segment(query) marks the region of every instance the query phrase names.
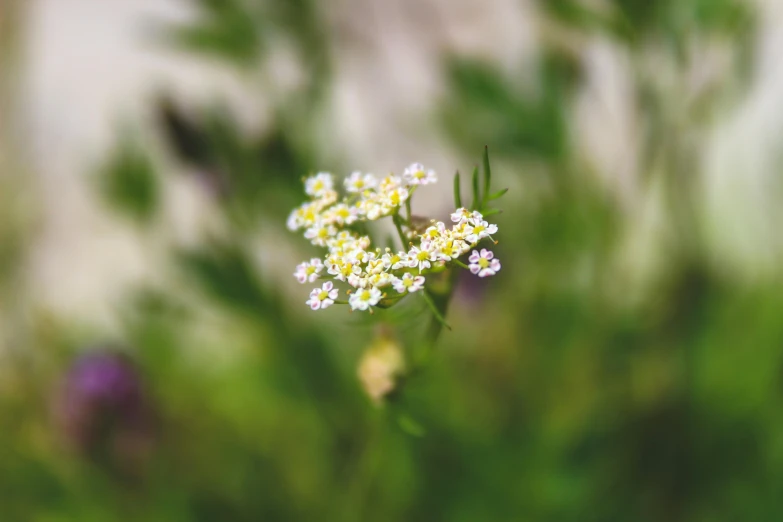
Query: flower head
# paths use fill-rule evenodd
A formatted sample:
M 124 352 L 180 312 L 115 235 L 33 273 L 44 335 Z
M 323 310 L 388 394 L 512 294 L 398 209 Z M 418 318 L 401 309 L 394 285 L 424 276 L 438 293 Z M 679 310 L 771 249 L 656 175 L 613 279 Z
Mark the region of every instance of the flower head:
M 409 273 L 405 273 L 402 278 L 395 278 L 393 281 L 394 288 L 398 293 L 415 292 L 422 289 L 425 279 L 423 276 L 413 276 Z
M 368 310 L 371 306 L 375 306 L 382 299 L 382 293 L 377 287 L 372 287 L 368 288 L 361 288 L 352 294 L 349 299 L 349 304 L 352 310 Z
M 501 268 L 499 260 L 494 258 L 493 252 L 482 248 L 480 253 L 474 250 L 469 258 L 470 265 L 469 266 L 470 271 L 474 274 L 478 274 L 479 277 L 485 277 L 495 275 Z
M 327 308 L 333 304 L 338 295 L 338 290 L 333 288 L 333 282 L 329 281 L 323 283 L 322 287 L 313 289 L 310 294 L 310 299 L 306 302 L 312 310 L 324 309 Z

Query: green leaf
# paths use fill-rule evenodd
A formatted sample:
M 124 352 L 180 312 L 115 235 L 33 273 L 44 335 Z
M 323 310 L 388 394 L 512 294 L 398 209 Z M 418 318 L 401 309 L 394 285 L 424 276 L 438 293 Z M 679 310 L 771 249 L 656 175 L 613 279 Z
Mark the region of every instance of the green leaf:
M 477 165 L 473 171 L 472 181 L 473 197 L 472 209 L 477 209 L 481 208 L 481 202 L 479 184 L 479 170 Z
M 506 188 L 492 194 L 489 194 L 486 198 L 487 201 L 490 201 L 495 200 L 500 198 L 507 193 L 509 189 L 507 188 Z
M 462 208 L 462 203 L 460 191 L 460 175 L 459 171 L 457 171 L 454 178 L 454 200 L 455 208 Z
M 481 213 L 485 217 L 486 217 L 502 213 L 502 210 L 492 208 L 494 209 L 489 209 Z

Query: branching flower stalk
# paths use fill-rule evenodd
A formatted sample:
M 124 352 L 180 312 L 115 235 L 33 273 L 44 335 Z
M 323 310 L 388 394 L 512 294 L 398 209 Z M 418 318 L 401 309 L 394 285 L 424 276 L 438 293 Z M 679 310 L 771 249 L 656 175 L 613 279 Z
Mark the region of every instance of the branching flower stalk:
M 335 188 L 334 176 L 321 172 L 304 180 L 305 190 L 310 199 L 291 212 L 286 223 L 291 231 L 301 231 L 312 244 L 326 250 L 323 258 L 313 258 L 297 266 L 293 277 L 303 284 L 329 279 L 320 287 L 313 288 L 306 303 L 312 310 L 322 310 L 334 305 L 347 305 L 351 311 L 365 311 L 372 314 L 375 308 L 391 308 L 411 295 L 419 295 L 432 312 L 432 324 L 428 330 L 427 344 L 434 345 L 443 327 L 451 329 L 445 318 L 454 285 L 454 268 L 465 269 L 482 278 L 495 275 L 501 268 L 500 262 L 488 248 L 477 248 L 480 243 L 493 244 L 499 227 L 485 219 L 499 211 L 488 207 L 490 201 L 500 198 L 507 190 L 490 193 L 491 175 L 488 154 L 485 149 L 482 173 L 476 167 L 472 178 L 473 203 L 469 208 L 462 205 L 459 172 L 454 179 L 455 210 L 451 215 L 451 224 L 433 220 L 422 220 L 411 215 L 411 200 L 418 186 L 436 183 L 438 179 L 435 172 L 416 162 L 406 168 L 401 177 L 390 174 L 382 178 L 356 171 L 344 179 L 342 198 Z M 366 222 L 386 218 L 392 220 L 403 249 L 382 248 L 374 244 L 366 232 Z M 339 299 L 341 291 L 347 298 Z M 348 288 L 339 289 L 337 284 Z

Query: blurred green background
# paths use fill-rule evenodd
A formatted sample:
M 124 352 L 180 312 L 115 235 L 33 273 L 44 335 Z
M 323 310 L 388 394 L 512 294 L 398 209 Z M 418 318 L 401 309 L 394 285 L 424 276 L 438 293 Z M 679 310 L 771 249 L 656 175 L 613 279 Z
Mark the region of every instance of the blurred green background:
M 53 56 L 41 50 L 61 26 L 101 27 L 96 2 L 0 2 L 0 404 L 0 522 L 328 520 L 332 521 L 771 521 L 783 519 L 783 286 L 781 282 L 781 106 L 761 104 L 765 93 L 783 92 L 776 66 L 783 22 L 776 4 L 726 0 L 545 0 L 522 2 L 318 2 L 314 0 L 196 0 L 176 3 L 189 14 L 175 19 L 146 15 L 135 36 L 156 74 L 179 62 L 209 66 L 188 74 L 192 84 L 209 84 L 200 98 L 163 82 L 151 82 L 143 95 L 122 89 L 132 67 L 98 39 Z M 379 405 L 368 398 L 357 375 L 358 361 L 386 322 L 401 344 L 425 322 L 418 308 L 365 321 L 337 307 L 314 315 L 304 304 L 308 293 L 290 277 L 296 263 L 316 252 L 284 228 L 287 213 L 303 199 L 301 178 L 312 171 L 376 171 L 420 160 L 439 169 L 440 186 L 415 198 L 415 212 L 442 219 L 450 209 L 451 174 L 479 162 L 485 144 L 492 155 L 496 188 L 510 187 L 496 220 L 503 271 L 489 281 L 462 277 L 448 317 L 455 331 L 444 333 L 427 366 Z M 103 118 L 111 123 L 80 150 L 66 137 L 87 125 L 92 109 L 55 128 L 45 116 L 92 84 L 112 82 L 117 101 Z M 97 238 L 115 255 L 99 270 L 84 237 Z M 81 158 L 73 176 L 61 170 L 68 155 Z M 364 91 L 349 84 L 356 69 L 366 72 Z M 390 99 L 409 101 L 402 124 Z M 105 2 L 123 18 L 131 2 Z M 121 266 L 137 254 L 131 277 L 121 277 Z M 107 109 L 101 97 L 84 94 L 99 112 Z M 100 76 L 90 66 L 98 59 L 107 61 Z M 348 102 L 369 92 L 369 106 Z M 522 50 L 503 54 L 510 41 Z

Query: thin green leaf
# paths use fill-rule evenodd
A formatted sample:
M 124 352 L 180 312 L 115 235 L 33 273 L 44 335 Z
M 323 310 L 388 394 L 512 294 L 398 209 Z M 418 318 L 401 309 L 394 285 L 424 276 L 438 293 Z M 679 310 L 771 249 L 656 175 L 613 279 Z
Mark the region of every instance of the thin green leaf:
M 458 170 L 455 175 L 453 184 L 454 190 L 454 198 L 455 208 L 462 208 L 462 203 L 460 189 L 461 189 L 460 184 L 460 174 Z
M 490 201 L 498 199 L 507 193 L 509 189 L 505 188 L 495 193 L 488 195 L 486 198 L 487 201 Z
M 472 181 L 473 195 L 473 200 L 472 209 L 481 209 L 481 202 L 479 184 L 479 170 L 477 165 L 473 171 Z
M 486 217 L 502 213 L 502 210 L 494 208 L 493 209 L 489 209 L 481 213 L 485 217 Z

